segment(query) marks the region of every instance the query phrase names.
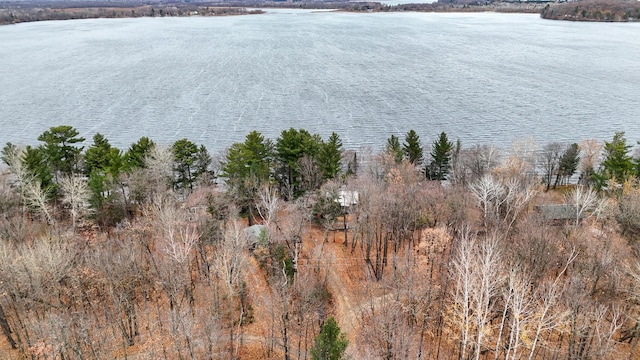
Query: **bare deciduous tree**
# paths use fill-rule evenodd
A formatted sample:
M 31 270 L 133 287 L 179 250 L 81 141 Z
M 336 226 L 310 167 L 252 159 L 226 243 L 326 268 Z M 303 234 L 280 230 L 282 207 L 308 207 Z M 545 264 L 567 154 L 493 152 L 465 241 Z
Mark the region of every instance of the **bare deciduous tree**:
M 540 161 L 543 173 L 543 182 L 547 191 L 549 190 L 552 184 L 554 177 L 558 177 L 558 171 L 560 159 L 562 155 L 563 147 L 559 142 L 552 142 L 545 145 L 542 150 L 540 154 Z
M 89 212 L 89 202 L 91 194 L 85 179 L 79 176 L 72 175 L 63 177 L 60 180 L 60 187 L 62 194 L 61 200 L 63 204 L 67 205 L 72 219 L 72 227 L 75 232 L 77 220 Z
M 461 150 L 459 156 L 457 163 L 457 168 L 452 174 L 453 176 L 449 179 L 453 182 L 465 186 L 471 183 L 479 180 L 490 173 L 498 164 L 500 153 L 497 148 L 487 145 L 474 145 L 470 148 Z
M 468 230 L 464 230 L 456 243 L 457 248 L 452 264 L 452 277 L 455 281 L 455 288 L 453 294 L 453 311 L 458 329 L 459 339 L 459 358 L 463 359 L 472 358 L 479 359 L 484 346 L 485 336 L 491 326 L 490 321 L 496 296 L 499 295 L 499 286 L 502 282 L 501 265 L 502 259 L 498 245 L 498 238 L 487 238 L 480 240 Z
M 564 292 L 564 287 L 561 280 L 569 267 L 575 260 L 578 254 L 574 251 L 571 251 L 568 256 L 563 268 L 553 281 L 545 281 L 534 294 L 535 307 L 534 314 L 531 321 L 532 325 L 532 337 L 528 359 L 533 359 L 540 341 L 543 331 L 549 331 L 555 329 L 562 324 L 563 319 L 567 316 L 566 312 L 556 306 L 560 300 Z
M 580 172 L 580 182 L 583 184 L 589 184 L 591 177 L 595 172 L 600 163 L 600 159 L 603 148 L 603 143 L 594 139 L 591 139 L 580 142 L 579 147 L 583 156 L 582 156 L 578 167 Z
M 323 178 L 322 171 L 313 157 L 305 155 L 297 163 L 300 170 L 301 182 L 300 186 L 301 190 L 306 191 L 312 191 L 317 189 L 321 186 L 323 182 Z
M 2 155 L 4 155 L 2 159 L 7 165 L 9 171 L 13 177 L 13 184 L 23 198 L 23 201 L 26 201 L 26 190 L 28 185 L 34 181 L 34 177 L 27 169 L 23 161 L 25 153 L 24 149 L 14 146 L 7 148 L 7 152 Z
M 228 294 L 233 295 L 241 280 L 247 265 L 247 260 L 243 252 L 248 247 L 248 241 L 246 233 L 243 230 L 240 223 L 237 219 L 230 220 L 230 222 L 222 242 L 217 248 L 214 254 L 214 260 L 213 265 L 218 275 L 226 285 Z
M 38 213 L 43 216 L 47 223 L 53 225 L 55 224 L 55 220 L 52 215 L 49 204 L 50 191 L 41 187 L 40 183 L 37 179 L 25 185 L 24 193 L 25 199 L 28 206 L 34 211 Z
M 258 200 L 256 204 L 256 208 L 260 217 L 261 217 L 267 227 L 269 227 L 272 222 L 277 222 L 278 211 L 281 209 L 282 205 L 280 198 L 278 197 L 277 190 L 267 184 L 263 185 L 258 193 Z
M 505 234 L 509 231 L 521 213 L 529 203 L 535 194 L 536 189 L 534 184 L 518 178 L 498 179 L 493 176 L 489 175 L 484 177 L 479 181 L 472 183 L 469 187 L 472 193 L 476 198 L 483 212 L 483 222 L 485 227 L 492 225 L 496 228 L 501 228 Z
M 143 175 L 145 189 L 139 189 L 140 192 L 150 194 L 146 197 L 151 200 L 154 195 L 164 193 L 169 187 L 170 181 L 173 174 L 174 160 L 174 156 L 171 148 L 169 147 L 156 145 L 151 148 L 149 154 L 144 158 L 145 169 L 142 171 Z
M 589 187 L 581 186 L 577 186 L 570 191 L 566 198 L 566 203 L 572 206 L 576 228 L 579 225 L 580 221 L 585 219 L 588 216 L 598 216 L 605 208 L 606 204 L 606 200 L 601 198 L 596 191 Z
M 196 226 L 193 224 L 185 224 L 177 228 L 169 229 L 163 243 L 163 251 L 173 260 L 181 264 L 185 264 L 189 258 L 192 251 L 198 240 L 198 236 Z
M 621 358 L 621 354 L 616 350 L 615 346 L 617 342 L 616 335 L 619 334 L 624 322 L 624 312 L 622 308 L 615 305 L 610 306 L 602 305 L 598 305 L 594 311 L 593 342 L 594 349 L 593 354 L 594 358 L 601 359 L 611 358 L 611 354 L 616 358 Z
M 519 358 L 518 349 L 523 343 L 522 335 L 526 330 L 533 312 L 533 301 L 531 291 L 531 286 L 527 275 L 519 267 L 512 267 L 509 272 L 508 279 L 508 285 L 503 289 L 504 310 L 502 317 L 502 323 L 508 318 L 509 324 L 509 335 L 504 359 L 508 359 L 515 360 Z M 500 352 L 499 348 L 500 344 L 500 335 L 498 338 L 498 345 L 495 351 L 495 358 L 497 359 Z M 507 311 L 510 313 L 507 318 Z M 502 325 L 500 330 L 502 334 Z
M 110 313 L 109 320 L 114 322 L 123 339 L 123 347 L 134 345 L 136 337 L 140 334 L 137 308 L 139 297 L 143 287 L 148 286 L 149 278 L 141 263 L 140 252 L 136 245 L 136 241 L 125 235 L 122 240 L 116 239 L 111 239 L 109 247 L 101 247 L 88 255 L 88 259 L 102 275 L 101 279 L 105 286 L 105 291 L 111 301 L 111 306 L 105 306 L 105 310 Z
M 9 340 L 25 354 L 29 352 L 31 347 L 40 342 L 57 346 L 53 351 L 58 354 L 68 352 L 70 348 L 69 343 L 62 343 L 56 340 L 54 336 L 64 336 L 57 332 L 53 333 L 48 329 L 46 320 L 51 316 L 70 317 L 69 306 L 70 289 L 63 284 L 70 279 L 76 258 L 75 252 L 68 240 L 55 237 L 40 237 L 29 243 L 18 244 L 15 248 L 2 244 L 0 248 L 0 284 L 3 300 L 3 307 L 7 312 L 1 311 L 5 316 L 6 324 L 0 324 L 7 336 L 7 330 L 11 330 Z
M 615 219 L 621 227 L 622 234 L 627 236 L 631 239 L 635 241 L 640 234 L 640 189 L 633 187 L 628 183 L 625 183 L 623 187 L 622 192 L 618 198 L 618 205 L 617 210 L 615 213 Z

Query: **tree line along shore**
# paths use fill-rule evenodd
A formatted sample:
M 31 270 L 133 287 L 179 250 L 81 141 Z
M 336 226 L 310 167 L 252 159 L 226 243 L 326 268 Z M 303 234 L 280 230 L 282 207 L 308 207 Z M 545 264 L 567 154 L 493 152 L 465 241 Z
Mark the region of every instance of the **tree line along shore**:
M 640 160 L 621 131 L 607 141 L 586 140 L 576 143 L 516 141 L 507 152 L 488 145 L 465 145 L 442 132 L 426 142 L 412 129 L 402 136 L 390 135 L 382 151 L 344 150 L 338 133 L 324 139 L 303 129 L 286 129 L 274 140 L 254 130 L 220 154 L 211 155 L 205 147 L 184 138 L 163 146 L 144 136 L 124 151 L 113 146 L 105 136 L 96 133 L 89 143 L 72 126 L 60 125 L 40 133 L 37 146 L 4 145 L 1 155 L 4 166 L 0 191 L 0 349 L 7 359 L 103 359 L 133 356 L 161 359 L 281 359 L 402 358 L 447 359 L 635 358 L 640 337 Z
M 55 3 L 44 3 L 33 6 L 4 6 L 0 5 L 0 25 L 39 21 L 108 18 L 164 17 L 211 16 L 245 15 L 260 14 L 261 10 L 250 10 L 240 6 L 229 6 L 222 4 L 209 6 L 186 3 L 172 4 L 141 5 L 129 6 L 113 4 L 108 5 L 104 4 L 100 6 L 91 3 L 83 4 L 64 3 L 65 7 Z
M 640 3 L 637 1 L 623 1 L 601 0 L 597 1 L 591 0 L 584 0 L 586 1 L 569 2 L 553 5 L 546 6 L 541 13 L 542 18 L 557 20 L 582 21 L 605 22 L 635 22 L 640 21 Z
M 442 1 L 430 4 L 410 4 L 386 5 L 379 2 L 283 2 L 191 3 L 162 3 L 149 5 L 132 3 L 68 2 L 35 2 L 31 3 L 17 2 L 8 2 L 0 3 L 0 25 L 34 21 L 102 18 L 197 16 L 214 16 L 260 14 L 262 10 L 247 10 L 247 7 L 280 8 L 332 9 L 355 12 L 385 12 L 406 11 L 429 12 L 483 12 L 487 11 L 509 13 L 539 13 L 544 19 L 582 21 L 630 22 L 640 20 L 640 6 L 637 2 L 622 0 L 585 0 L 565 3 L 535 2 L 470 2 Z
M 23 22 L 101 18 L 169 17 L 241 15 L 260 14 L 265 11 L 256 9 L 248 10 L 246 7 L 275 8 L 318 9 L 331 9 L 343 11 L 361 12 L 417 11 L 458 12 L 489 11 L 538 13 L 542 10 L 543 6 L 539 4 L 524 4 L 502 3 L 474 5 L 447 3 L 439 4 L 411 4 L 392 6 L 382 4 L 378 2 L 302 2 L 290 3 L 282 2 L 214 3 L 209 4 L 187 3 L 142 5 L 87 3 L 50 3 L 44 2 L 26 6 L 22 3 L 15 4 L 11 3 L 0 4 L 0 25 L 14 24 Z

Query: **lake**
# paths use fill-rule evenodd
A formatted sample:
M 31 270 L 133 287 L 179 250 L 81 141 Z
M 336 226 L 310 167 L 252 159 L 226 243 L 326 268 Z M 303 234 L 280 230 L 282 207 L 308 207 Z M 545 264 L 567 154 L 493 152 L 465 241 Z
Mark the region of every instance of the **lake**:
M 211 152 L 221 151 L 255 129 L 274 140 L 284 128 L 303 128 L 326 137 L 335 130 L 349 149 L 367 145 L 379 150 L 391 134 L 403 135 L 414 128 L 426 146 L 442 131 L 468 145 L 479 143 L 507 147 L 514 139 L 535 138 L 541 145 L 550 141 L 571 142 L 589 138 L 611 139 L 615 131 L 625 131 L 630 144 L 640 139 L 640 23 L 587 23 L 548 21 L 531 14 L 464 13 L 351 13 L 280 10 L 261 15 L 224 17 L 105 19 L 39 22 L 0 27 L 0 143 L 37 144 L 36 137 L 51 126 L 66 124 L 76 127 L 88 140 L 98 131 L 123 149 L 143 135 L 165 145 L 184 137 L 208 147 Z

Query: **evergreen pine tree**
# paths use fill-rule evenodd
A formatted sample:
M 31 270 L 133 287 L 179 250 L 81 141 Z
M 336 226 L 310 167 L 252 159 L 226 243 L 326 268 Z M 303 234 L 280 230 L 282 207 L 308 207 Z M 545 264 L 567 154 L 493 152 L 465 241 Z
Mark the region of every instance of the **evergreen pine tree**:
M 633 159 L 630 153 L 632 146 L 627 144 L 624 132 L 616 132 L 611 142 L 605 142 L 604 151 L 604 159 L 601 165 L 600 177 L 604 180 L 614 179 L 620 183 L 624 182 L 629 176 L 634 175 L 635 169 Z
M 198 146 L 194 143 L 185 138 L 177 141 L 172 145 L 172 150 L 174 157 L 174 171 L 176 175 L 176 179 L 174 181 L 174 186 L 178 189 L 187 189 L 192 190 L 195 179 L 196 162 L 198 161 L 199 150 Z
M 314 339 L 314 345 L 310 350 L 312 360 L 341 360 L 348 345 L 348 341 L 345 334 L 341 332 L 340 328 L 334 318 L 330 317 L 322 327 L 320 332 Z
M 423 152 L 420 141 L 419 136 L 413 129 L 406 134 L 402 149 L 405 157 L 410 163 L 417 166 L 422 164 L 423 158 Z
M 425 173 L 428 180 L 446 180 L 451 168 L 452 151 L 454 147 L 453 143 L 448 138 L 445 132 L 442 132 L 439 136 L 438 140 L 435 141 L 432 146 L 432 150 L 430 153 L 432 160 L 429 165 L 425 169 Z
M 402 161 L 403 157 L 403 150 L 399 141 L 398 137 L 394 135 L 391 135 L 391 137 L 387 139 L 387 143 L 385 151 L 390 156 L 394 159 L 396 163 L 400 163 Z
M 78 165 L 83 147 L 78 147 L 73 145 L 85 141 L 84 137 L 78 137 L 79 133 L 75 128 L 65 125 L 52 127 L 39 136 L 38 140 L 44 142 L 42 149 L 46 156 L 47 161 L 54 173 L 54 177 L 58 179 L 58 173 L 69 175 L 78 170 Z
M 574 143 L 567 147 L 561 156 L 559 162 L 558 167 L 558 171 L 554 185 L 554 190 L 557 185 L 564 181 L 565 182 L 572 176 L 576 173 L 580 160 L 580 150 L 578 144 Z
M 141 137 L 137 142 L 132 144 L 127 151 L 124 156 L 127 169 L 145 168 L 144 160 L 149 153 L 150 151 L 155 145 L 155 143 L 147 137 Z
M 327 141 L 321 144 L 317 157 L 317 163 L 322 171 L 323 177 L 326 180 L 335 178 L 340 173 L 342 166 L 342 142 L 339 136 L 334 131 Z

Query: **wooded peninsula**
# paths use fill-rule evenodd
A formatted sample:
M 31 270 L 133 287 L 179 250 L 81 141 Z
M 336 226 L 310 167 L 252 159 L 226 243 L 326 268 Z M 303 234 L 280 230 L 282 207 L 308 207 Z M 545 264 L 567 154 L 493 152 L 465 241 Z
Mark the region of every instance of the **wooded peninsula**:
M 60 125 L 42 132 L 34 146 L 5 145 L 0 155 L 4 164 L 0 184 L 0 351 L 4 359 L 582 359 L 637 359 L 640 320 L 640 158 L 634 155 L 624 133 L 615 133 L 610 141 L 583 140 L 578 143 L 540 143 L 524 139 L 503 150 L 487 145 L 465 145 L 441 131 L 428 141 L 411 129 L 403 136 L 390 135 L 381 151 L 343 148 L 339 134 L 333 133 L 325 139 L 302 129 L 286 129 L 274 140 L 254 130 L 220 154 L 210 154 L 205 146 L 184 138 L 163 146 L 144 136 L 124 150 L 116 148 L 99 132 L 89 142 L 72 126 Z
M 584 0 L 586 1 L 567 2 L 548 6 L 543 9 L 541 13 L 542 18 L 558 20 L 583 21 L 618 22 L 633 22 L 640 21 L 640 2 L 636 1 L 602 0 Z

